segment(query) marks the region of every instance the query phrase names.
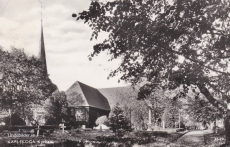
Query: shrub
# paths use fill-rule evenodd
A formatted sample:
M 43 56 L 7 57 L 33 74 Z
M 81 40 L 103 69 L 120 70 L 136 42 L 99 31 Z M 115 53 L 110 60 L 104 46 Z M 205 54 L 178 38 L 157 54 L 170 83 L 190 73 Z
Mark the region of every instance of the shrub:
M 112 114 L 110 118 L 109 117 L 109 122 L 110 126 L 114 132 L 118 135 L 117 133 L 119 133 L 119 137 L 123 136 L 125 131 L 130 131 L 131 129 L 130 123 L 129 122 L 125 117 L 123 111 L 119 105 L 117 103 L 112 111 Z
M 20 116 L 16 114 L 12 114 L 11 117 L 11 125 L 26 125 L 26 122 L 21 118 L 20 117 Z M 10 117 L 8 117 L 10 116 L 6 117 L 5 116 L 4 121 L 6 125 L 10 125 Z
M 179 128 L 175 131 L 177 132 L 181 132 L 185 131 L 185 128 Z
M 0 133 L 4 132 L 3 131 L 3 130 L 7 130 L 9 128 L 6 126 L 0 126 Z
M 103 115 L 105 116 L 102 116 L 98 118 L 97 119 L 95 123 L 96 123 L 96 125 L 102 124 L 107 125 L 109 124 L 107 116 Z

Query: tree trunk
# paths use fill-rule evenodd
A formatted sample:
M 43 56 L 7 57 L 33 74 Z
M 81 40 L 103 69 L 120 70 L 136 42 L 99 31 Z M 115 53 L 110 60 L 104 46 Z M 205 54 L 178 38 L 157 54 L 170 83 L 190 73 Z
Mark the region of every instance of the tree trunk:
M 10 128 L 11 130 L 12 122 L 12 96 L 9 98 L 11 98 L 10 101 L 10 107 L 9 111 L 10 115 Z
M 10 120 L 10 124 L 9 124 L 11 128 L 12 122 L 12 112 L 11 111 L 12 109 L 10 107 L 9 112 Z
M 25 112 L 24 105 L 21 105 L 23 113 L 23 119 L 26 123 L 26 119 Z
M 224 120 L 225 133 L 226 141 L 226 145 L 230 145 L 230 116 L 228 115 L 227 115 Z
M 216 123 L 216 118 L 213 124 L 213 128 L 212 128 L 214 133 L 218 134 L 217 133 L 217 129 L 216 126 L 217 128 Z
M 40 128 L 38 124 L 37 134 L 37 138 L 39 136 L 39 132 Z
M 205 86 L 206 85 L 197 84 L 199 85 L 197 85 L 200 90 L 201 93 L 205 95 L 205 96 L 209 101 L 212 105 L 218 108 L 220 112 L 225 113 L 223 108 L 219 107 L 219 105 L 222 105 L 224 108 L 225 106 L 220 103 L 216 100 Z M 230 145 L 230 111 L 228 108 L 227 112 L 227 116 L 224 119 L 225 135 L 226 140 L 225 144 L 228 145 Z

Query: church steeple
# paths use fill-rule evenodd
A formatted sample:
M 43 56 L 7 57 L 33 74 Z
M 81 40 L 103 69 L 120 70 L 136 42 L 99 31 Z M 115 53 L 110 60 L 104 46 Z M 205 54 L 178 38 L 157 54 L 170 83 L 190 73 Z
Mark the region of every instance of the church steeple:
M 47 68 L 46 60 L 45 47 L 44 38 L 43 34 L 43 30 L 42 19 L 41 21 L 41 37 L 40 52 L 40 57 L 39 57 L 42 63 L 42 68 L 44 72 L 44 76 L 47 77 L 48 77 Z

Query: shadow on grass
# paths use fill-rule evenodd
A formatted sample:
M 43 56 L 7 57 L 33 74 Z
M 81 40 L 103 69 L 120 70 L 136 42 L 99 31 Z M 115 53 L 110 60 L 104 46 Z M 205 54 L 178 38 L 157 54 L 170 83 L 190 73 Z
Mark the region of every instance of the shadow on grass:
M 210 146 L 217 147 L 221 146 L 222 147 L 227 146 L 223 144 L 225 144 L 225 135 L 222 133 L 211 133 L 209 134 L 204 134 L 204 139 L 205 145 Z

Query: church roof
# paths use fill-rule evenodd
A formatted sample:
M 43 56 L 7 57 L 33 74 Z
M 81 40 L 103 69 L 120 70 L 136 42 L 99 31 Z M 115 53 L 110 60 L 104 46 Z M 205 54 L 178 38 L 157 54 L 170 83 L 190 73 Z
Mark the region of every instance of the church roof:
M 75 93 L 80 94 L 84 101 L 81 106 L 86 106 L 94 107 L 97 108 L 105 110 L 110 110 L 110 106 L 108 101 L 106 97 L 103 95 L 96 89 L 92 87 L 82 83 L 78 81 L 77 81 L 65 92 L 67 96 L 67 100 L 70 100 L 71 98 L 71 94 Z M 75 104 L 75 106 L 80 106 L 80 105 Z
M 46 57 L 45 50 L 45 46 L 43 32 L 43 27 L 41 24 L 41 40 L 40 49 L 40 53 L 39 57 L 42 63 L 42 68 L 44 71 L 44 75 L 47 76 L 48 76 L 47 68 Z

